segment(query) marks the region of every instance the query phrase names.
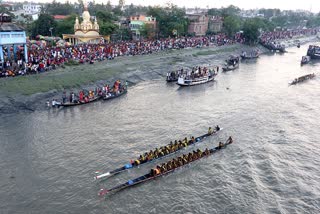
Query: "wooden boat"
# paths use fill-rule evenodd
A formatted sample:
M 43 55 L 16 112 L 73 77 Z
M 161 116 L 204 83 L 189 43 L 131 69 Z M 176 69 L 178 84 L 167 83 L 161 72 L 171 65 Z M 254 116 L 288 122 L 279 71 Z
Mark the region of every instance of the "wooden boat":
M 109 93 L 109 95 L 105 95 L 103 96 L 103 100 L 108 100 L 113 99 L 117 97 L 122 96 L 122 95 L 127 93 L 127 89 L 126 87 L 118 93 Z
M 214 79 L 216 75 L 212 75 L 208 76 L 205 76 L 197 78 L 189 79 L 185 77 L 179 77 L 178 80 L 177 84 L 180 86 L 192 86 L 206 83 L 214 80 Z
M 225 72 L 237 69 L 238 67 L 239 69 L 239 63 L 235 64 L 234 66 L 232 65 L 227 65 L 224 67 L 222 67 L 222 71 Z
M 83 101 L 79 101 L 72 103 L 69 102 L 65 103 L 58 103 L 57 106 L 60 107 L 60 106 L 65 107 L 70 107 L 75 106 L 82 105 L 94 102 L 100 99 L 102 97 L 100 96 L 96 96 L 96 97 L 89 99 L 88 102 Z
M 152 180 L 156 178 L 173 172 L 178 169 L 191 164 L 192 163 L 203 158 L 208 157 L 212 155 L 216 152 L 221 150 L 225 148 L 230 144 L 234 142 L 233 141 L 232 139 L 230 140 L 228 139 L 226 143 L 221 147 L 218 146 L 208 150 L 208 153 L 202 152 L 202 154 L 199 158 L 195 159 L 175 168 L 169 170 L 156 175 L 153 175 L 151 172 L 141 176 L 132 180 L 128 180 L 128 181 L 122 184 L 121 184 L 109 189 L 101 189 L 99 193 L 98 194 L 99 196 L 103 196 L 109 193 L 116 192 L 133 186 Z
M 307 56 L 310 56 L 311 59 L 320 59 L 320 46 L 310 45 L 307 52 Z
M 260 44 L 271 51 L 278 51 L 282 53 L 286 52 L 285 51 L 285 46 L 280 44 L 276 44 L 275 42 L 264 42 L 260 43 Z
M 156 158 L 154 158 L 150 160 L 146 160 L 143 162 L 138 163 L 140 164 L 132 163 L 128 163 L 123 166 L 108 172 L 102 173 L 94 177 L 95 180 L 102 179 L 104 179 L 120 173 L 132 168 L 134 168 L 142 165 L 148 163 L 152 162 L 156 160 L 161 159 L 168 156 L 176 153 L 188 147 L 189 146 L 194 145 L 198 143 L 200 143 L 208 137 L 211 136 L 215 135 L 220 131 L 224 129 L 222 128 L 218 128 L 220 129 L 216 129 L 212 134 L 209 134 L 207 133 L 198 137 L 196 137 L 194 142 L 190 142 L 190 143 L 185 146 L 187 147 L 178 148 L 176 151 L 165 154 Z M 168 143 L 167 147 L 169 145 Z
M 301 63 L 300 64 L 302 65 L 306 64 L 310 62 L 311 58 L 310 56 L 303 56 L 301 60 Z
M 290 83 L 289 84 L 289 85 L 293 85 L 303 82 L 307 80 L 312 79 L 316 76 L 315 75 L 314 73 L 312 74 L 310 74 L 302 76 L 298 78 L 297 78 Z
M 245 55 L 241 55 L 241 59 L 244 60 L 256 59 L 259 58 L 259 55 L 248 55 L 250 56 Z

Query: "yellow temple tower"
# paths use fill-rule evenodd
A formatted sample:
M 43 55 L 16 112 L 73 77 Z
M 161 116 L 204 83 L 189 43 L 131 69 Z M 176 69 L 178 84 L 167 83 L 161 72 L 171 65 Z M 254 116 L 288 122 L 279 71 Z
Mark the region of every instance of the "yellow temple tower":
M 90 14 L 88 10 L 87 2 L 85 0 L 83 1 L 84 5 L 84 10 L 82 14 L 82 16 L 83 20 L 81 24 L 77 16 L 75 21 L 74 28 L 74 34 L 63 34 L 63 39 L 69 42 L 74 45 L 76 44 L 85 43 L 91 43 L 93 44 L 100 43 L 102 39 L 109 39 L 109 36 L 103 36 L 99 34 L 99 26 L 97 22 L 97 21 L 96 17 L 93 24 L 91 21 L 91 17 Z

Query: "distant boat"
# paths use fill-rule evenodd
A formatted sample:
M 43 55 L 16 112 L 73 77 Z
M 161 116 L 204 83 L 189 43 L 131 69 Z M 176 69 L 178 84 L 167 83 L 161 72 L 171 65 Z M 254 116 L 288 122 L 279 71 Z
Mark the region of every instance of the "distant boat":
M 303 82 L 307 80 L 312 79 L 316 76 L 315 75 L 314 73 L 312 74 L 308 74 L 295 79 L 290 83 L 289 84 L 289 85 L 293 85 Z

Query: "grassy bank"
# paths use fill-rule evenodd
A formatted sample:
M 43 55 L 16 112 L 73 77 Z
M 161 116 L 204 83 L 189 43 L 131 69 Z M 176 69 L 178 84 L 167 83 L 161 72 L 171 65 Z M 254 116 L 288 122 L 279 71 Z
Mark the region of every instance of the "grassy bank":
M 72 88 L 80 88 L 82 86 L 97 82 L 97 81 L 110 79 L 121 76 L 122 74 L 131 72 L 134 76 L 144 75 L 153 69 L 164 70 L 159 72 L 164 74 L 168 71 L 163 68 L 168 65 L 171 66 L 179 62 L 190 62 L 190 57 L 194 57 L 194 64 L 202 56 L 217 55 L 213 57 L 216 57 L 221 53 L 233 52 L 240 49 L 239 45 L 231 46 L 214 47 L 199 49 L 193 49 L 173 50 L 161 52 L 152 55 L 120 57 L 112 61 L 108 61 L 98 62 L 92 65 L 88 64 L 82 65 L 75 65 L 71 64 L 60 69 L 36 75 L 21 76 L 13 78 L 6 78 L 0 79 L 0 90 L 2 95 L 7 95 L 11 96 L 16 94 L 29 95 L 46 92 L 53 90 L 60 90 Z M 142 74 L 136 72 L 140 70 Z

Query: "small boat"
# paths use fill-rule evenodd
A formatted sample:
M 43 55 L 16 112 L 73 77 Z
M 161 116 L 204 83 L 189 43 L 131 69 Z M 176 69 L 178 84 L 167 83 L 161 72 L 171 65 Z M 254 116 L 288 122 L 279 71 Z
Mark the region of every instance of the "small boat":
M 104 179 L 120 173 L 125 171 L 129 169 L 137 167 L 147 163 L 149 163 L 158 159 L 160 159 L 176 153 L 181 150 L 189 146 L 199 143 L 205 139 L 210 136 L 216 135 L 217 133 L 223 129 L 224 128 L 218 128 L 220 129 L 216 129 L 212 134 L 207 134 L 209 133 L 200 136 L 196 138 L 194 142 L 192 142 L 185 147 L 179 148 L 176 151 L 165 154 L 156 158 L 154 158 L 150 160 L 146 160 L 145 162 L 141 162 L 138 164 L 134 163 L 136 162 L 130 163 L 132 162 L 128 163 L 121 167 L 105 173 L 100 174 L 94 177 L 94 180 Z
M 207 75 L 209 76 L 204 76 L 197 78 L 189 78 L 182 76 L 178 78 L 178 80 L 177 84 L 180 86 L 192 86 L 206 83 L 214 80 L 214 79 L 216 75 Z
M 115 92 L 105 94 L 104 96 L 103 94 L 103 100 L 108 100 L 113 99 L 127 93 L 127 87 L 125 87 L 121 90 L 118 91 L 120 92 L 113 93 Z
M 302 65 L 306 64 L 310 62 L 311 58 L 310 56 L 303 56 L 301 60 L 301 63 L 300 64 Z
M 58 103 L 57 106 L 60 107 L 60 106 L 65 107 L 70 107 L 75 106 L 82 105 L 94 102 L 100 99 L 102 97 L 100 96 L 96 96 L 93 98 L 89 98 L 88 101 L 80 101 L 78 100 L 74 102 Z
M 203 158 L 208 157 L 212 155 L 216 152 L 221 150 L 225 148 L 234 141 L 231 138 L 231 140 L 228 139 L 226 143 L 222 146 L 218 146 L 211 149 L 209 149 L 207 153 L 203 152 L 202 152 L 200 157 L 191 161 L 188 162 L 182 165 L 159 174 L 153 175 L 151 172 L 141 176 L 132 180 L 129 180 L 126 182 L 109 189 L 101 189 L 98 194 L 99 196 L 103 196 L 109 193 L 115 192 L 143 183 L 156 178 L 173 172 L 178 169 L 191 164 L 192 163 Z
M 258 50 L 254 50 L 249 53 L 251 54 L 247 54 L 247 53 L 246 51 L 242 51 L 241 55 L 240 56 L 242 60 L 246 60 L 255 59 L 259 58 L 259 54 Z
M 241 59 L 244 60 L 251 59 L 255 59 L 259 58 L 259 55 L 251 56 L 247 56 L 241 55 Z
M 312 60 L 313 59 L 320 59 L 320 46 L 312 45 L 310 45 L 307 51 L 307 56 L 310 56 Z
M 239 63 L 234 64 L 236 65 L 227 65 L 224 67 L 222 67 L 222 71 L 225 72 L 234 70 L 238 68 L 239 68 Z
M 170 72 L 167 73 L 166 81 L 169 82 L 177 82 L 178 80 L 178 76 L 179 76 L 178 72 L 174 71 Z
M 316 76 L 315 75 L 314 73 L 312 74 L 308 74 L 295 79 L 290 83 L 289 84 L 289 85 L 293 85 L 303 82 L 307 80 L 312 79 Z

